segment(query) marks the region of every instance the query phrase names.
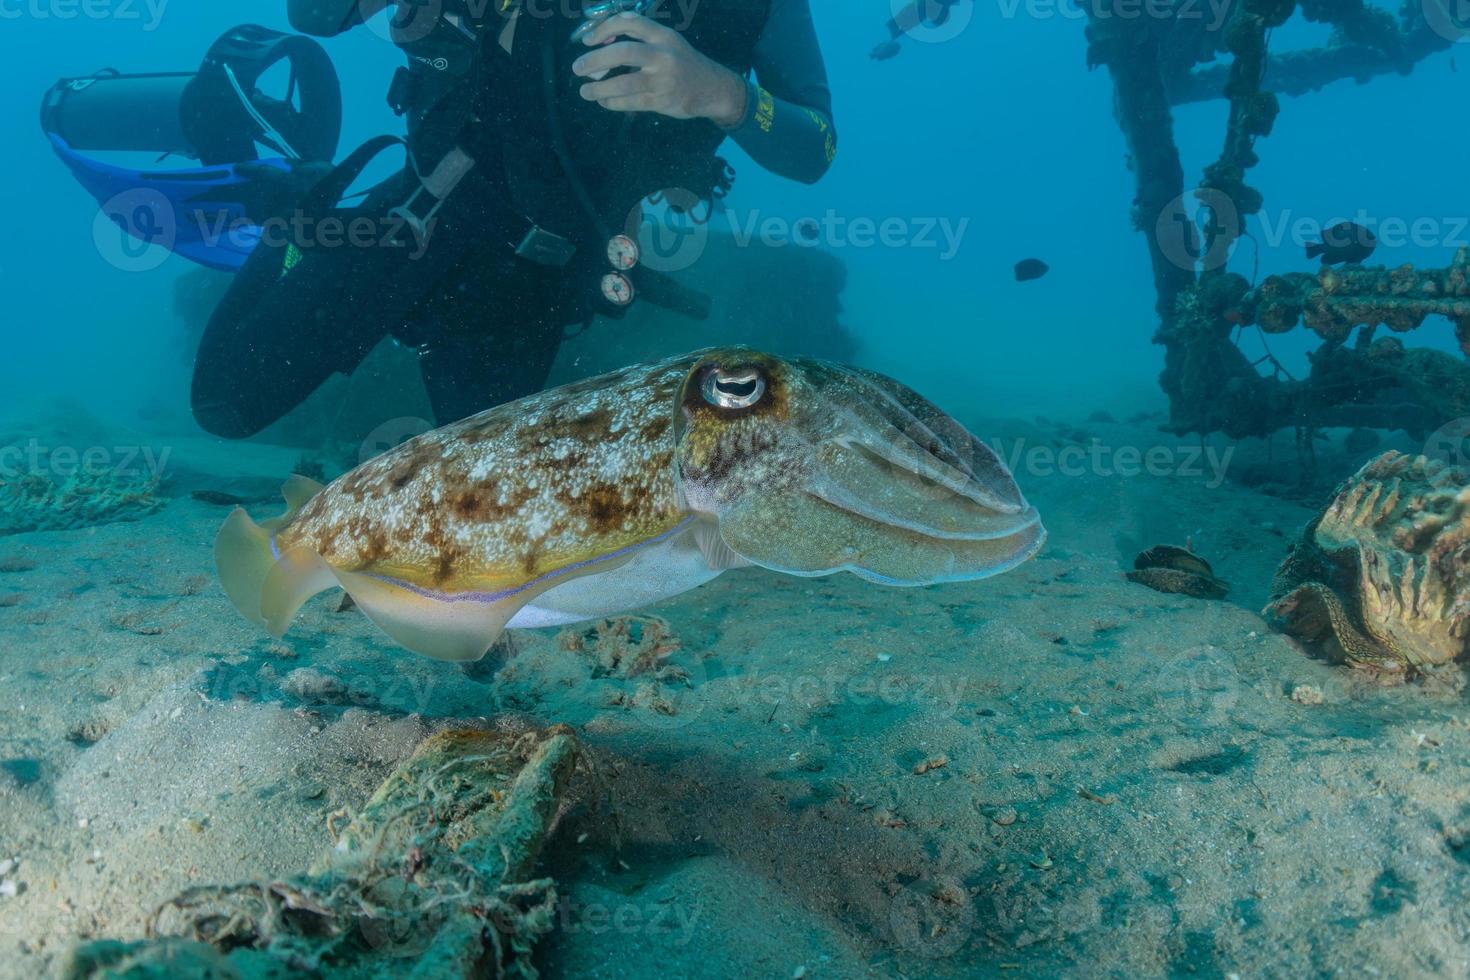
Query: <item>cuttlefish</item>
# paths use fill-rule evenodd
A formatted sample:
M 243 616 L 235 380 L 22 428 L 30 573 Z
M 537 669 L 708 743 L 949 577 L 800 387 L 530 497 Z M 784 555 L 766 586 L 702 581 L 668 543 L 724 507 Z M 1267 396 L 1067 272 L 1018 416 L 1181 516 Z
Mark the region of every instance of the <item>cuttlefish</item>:
M 297 476 L 285 484 L 286 514 L 258 525 L 237 508 L 217 535 L 216 562 L 224 589 L 239 611 L 279 639 L 310 597 L 340 586 L 378 627 L 409 650 L 452 662 L 482 658 L 505 629 L 559 626 L 628 611 L 692 590 L 730 569 L 752 565 L 799 577 L 846 571 L 883 585 L 914 586 L 983 578 L 1009 570 L 1036 554 L 1046 538 L 1040 519 L 997 454 L 916 392 L 878 373 L 811 359 L 788 359 L 736 347 L 703 351 L 586 380 L 509 403 L 413 439 L 322 486 Z

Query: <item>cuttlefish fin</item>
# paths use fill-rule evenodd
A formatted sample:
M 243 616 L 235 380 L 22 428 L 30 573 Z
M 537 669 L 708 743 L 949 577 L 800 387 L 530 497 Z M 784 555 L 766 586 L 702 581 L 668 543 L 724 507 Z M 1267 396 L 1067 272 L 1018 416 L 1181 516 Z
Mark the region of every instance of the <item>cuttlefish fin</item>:
M 333 569 L 308 545 L 298 545 L 277 559 L 272 549 L 270 532 L 254 522 L 239 508 L 227 520 L 216 541 L 216 561 L 221 582 L 232 603 L 248 619 L 278 638 L 284 635 L 306 601 L 322 591 L 339 586 L 346 590 L 366 616 L 395 641 L 411 651 L 442 660 L 460 662 L 479 660 L 495 643 L 511 618 L 541 590 L 530 588 L 500 599 L 432 595 L 371 574 Z
M 279 555 L 274 544 L 275 532 L 289 523 L 322 488 L 308 478 L 293 476 L 283 488 L 288 510 L 279 518 L 256 524 L 242 508 L 232 512 L 217 536 L 215 547 L 216 566 L 227 596 L 245 617 L 280 639 L 308 600 L 319 593 L 338 586 L 346 590 L 368 618 L 404 648 L 440 660 L 460 662 L 480 660 L 496 642 L 507 624 L 525 605 L 571 576 L 553 576 L 497 595 L 436 593 L 371 573 L 333 568 L 311 545 L 300 544 Z M 588 567 L 583 574 L 606 570 L 621 561 Z
M 336 571 L 336 578 L 368 618 L 400 645 L 411 651 L 443 661 L 468 662 L 480 660 L 497 641 L 508 623 L 520 609 L 544 590 L 529 588 L 500 598 L 475 596 L 447 596 L 427 593 L 381 577 L 365 573 Z
M 288 569 L 310 565 L 307 555 L 297 555 L 286 571 L 277 572 L 278 558 L 273 545 L 273 533 L 289 523 L 322 488 L 321 484 L 302 476 L 292 475 L 281 488 L 288 508 L 281 517 L 256 524 L 243 509 L 235 508 L 216 537 L 215 550 L 216 566 L 224 589 L 231 602 L 246 618 L 280 636 L 302 603 L 316 593 L 311 592 L 294 599 L 303 586 L 291 580 Z M 291 615 L 282 622 L 281 617 L 288 607 Z M 331 587 L 329 583 L 315 590 Z
M 282 494 L 288 508 L 280 517 L 264 521 L 261 525 L 267 530 L 273 532 L 289 524 L 306 505 L 312 499 L 324 489 L 323 485 L 307 477 L 293 473 L 282 486 Z
M 287 552 L 275 563 L 263 583 L 259 598 L 260 610 L 267 631 L 277 639 L 283 637 L 305 603 L 318 594 L 340 584 L 333 570 L 314 549 L 306 545 L 299 545 Z
M 215 561 L 221 583 L 231 602 L 242 615 L 259 626 L 266 627 L 266 620 L 261 610 L 261 599 L 265 583 L 276 564 L 269 531 L 254 522 L 242 508 L 236 508 L 228 517 L 217 536 L 215 544 Z

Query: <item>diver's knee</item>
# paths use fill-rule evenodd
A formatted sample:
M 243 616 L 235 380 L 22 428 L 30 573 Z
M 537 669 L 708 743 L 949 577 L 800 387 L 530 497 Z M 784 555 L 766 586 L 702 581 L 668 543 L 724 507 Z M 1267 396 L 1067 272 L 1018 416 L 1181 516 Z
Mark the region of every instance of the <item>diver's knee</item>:
M 201 395 L 196 391 L 192 400 L 192 411 L 196 422 L 205 432 L 224 439 L 235 440 L 245 439 L 256 435 L 270 423 L 249 418 L 240 406 L 222 398 Z

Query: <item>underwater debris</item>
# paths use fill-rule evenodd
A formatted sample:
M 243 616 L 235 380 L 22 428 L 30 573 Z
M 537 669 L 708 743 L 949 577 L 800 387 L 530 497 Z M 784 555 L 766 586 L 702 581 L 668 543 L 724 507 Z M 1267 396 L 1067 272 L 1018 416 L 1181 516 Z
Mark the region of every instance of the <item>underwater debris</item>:
M 1392 682 L 1462 658 L 1470 647 L 1470 473 L 1440 461 L 1390 452 L 1370 462 L 1344 484 L 1322 515 L 1309 527 L 1278 570 L 1267 615 L 1280 630 L 1334 660 Z
M 177 603 L 171 603 L 163 608 L 119 613 L 110 617 L 108 621 L 113 628 L 141 636 L 159 636 L 165 633 L 165 627 L 158 624 L 155 617 L 172 610 Z
M 1266 90 L 1281 95 L 1299 96 L 1315 92 L 1335 82 L 1351 78 L 1359 86 L 1382 74 L 1407 75 L 1416 63 L 1452 47 L 1454 35 L 1430 26 L 1428 15 L 1434 8 L 1428 4 L 1402 8 L 1397 18 L 1388 8 L 1353 0 L 1313 0 L 1308 18 L 1334 27 L 1325 45 L 1269 55 L 1261 83 Z M 1218 99 L 1225 90 L 1231 73 L 1229 64 L 1205 64 L 1209 59 L 1201 59 L 1201 67 L 1179 69 L 1179 76 L 1169 80 L 1169 97 L 1175 106 Z
M 1077 793 L 1078 797 L 1090 802 L 1105 806 L 1116 805 L 1119 801 L 1118 795 L 1112 793 L 1102 794 L 1097 793 L 1085 787 L 1077 787 Z
M 1271 353 L 1254 361 L 1236 345 L 1235 330 L 1256 322 L 1290 330 L 1303 316 L 1326 337 L 1346 337 L 1352 323 L 1418 324 L 1428 312 L 1446 312 L 1460 325 L 1462 344 L 1470 344 L 1470 309 L 1445 301 L 1444 287 L 1464 279 L 1464 254 L 1444 277 L 1411 270 L 1325 270 L 1323 276 L 1272 277 L 1257 292 L 1263 312 L 1239 308 L 1251 282 L 1225 268 L 1250 216 L 1262 210 L 1263 195 L 1246 181 L 1259 160 L 1258 143 L 1273 131 L 1279 111 L 1278 93 L 1302 94 L 1348 76 L 1361 82 L 1388 71 L 1407 73 L 1421 60 L 1450 47 L 1453 39 L 1427 23 L 1429 4 L 1405 4 L 1401 19 L 1359 0 L 1323 0 L 1300 8 L 1306 19 L 1334 24 L 1332 38 L 1324 47 L 1270 54 L 1272 32 L 1298 12 L 1297 0 L 1264 0 L 1234 8 L 1221 31 L 1177 8 L 1163 30 L 1155 18 L 1117 18 L 1108 5 L 1087 9 L 1088 66 L 1106 65 L 1114 87 L 1114 109 L 1136 180 L 1132 224 L 1147 237 L 1159 325 L 1155 340 L 1167 350 L 1161 385 L 1170 400 L 1169 432 L 1224 433 L 1234 438 L 1263 437 L 1299 425 L 1419 429 L 1432 410 L 1400 400 L 1390 405 L 1372 379 L 1317 372 L 1306 383 L 1289 377 Z M 1174 136 L 1174 106 L 1222 98 L 1229 100 L 1223 151 L 1193 190 L 1186 186 L 1183 160 Z M 1411 280 L 1421 281 L 1426 293 L 1417 299 L 1392 292 Z M 1205 230 L 1186 219 L 1196 209 L 1213 217 Z M 1439 414 L 1425 431 L 1460 415 Z M 1330 339 L 1318 356 L 1334 353 Z
M 1344 342 L 1355 327 L 1384 325 L 1398 333 L 1416 330 L 1430 315 L 1442 315 L 1454 321 L 1462 348 L 1470 352 L 1470 249 L 1461 249 L 1450 266 L 1444 269 L 1418 269 L 1407 264 L 1396 268 L 1324 268 L 1317 274 L 1296 273 L 1266 278 L 1257 294 L 1255 319 L 1266 333 L 1284 333 L 1302 323 L 1328 342 Z
M 1325 704 L 1326 697 L 1321 689 L 1313 685 L 1300 684 L 1294 686 L 1290 693 L 1290 700 L 1301 705 L 1314 706 Z
M 222 954 L 204 943 L 176 940 L 143 941 L 130 943 L 105 940 L 90 943 L 73 951 L 59 974 L 65 980 L 102 980 L 106 978 L 168 978 L 172 980 L 235 980 L 240 976 Z
M 196 501 L 217 506 L 229 507 L 242 506 L 249 502 L 243 498 L 226 492 L 207 489 L 197 489 L 191 492 L 191 498 Z
M 111 729 L 111 723 L 105 719 L 93 718 L 70 727 L 67 732 L 66 737 L 68 741 L 85 748 L 102 740 Z
M 1135 560 L 1134 569 L 1125 575 L 1128 580 L 1166 594 L 1178 594 L 1204 599 L 1223 599 L 1228 593 L 1231 586 L 1215 575 L 1209 563 L 1188 549 L 1169 545 L 1158 545 L 1140 554 Z
M 522 735 L 475 729 L 446 731 L 431 737 L 387 779 L 323 857 L 307 873 L 287 880 L 193 887 L 166 902 L 151 917 L 148 943 L 90 942 L 76 950 L 63 974 L 68 980 L 89 980 L 106 976 L 170 976 L 189 980 L 266 972 L 325 974 L 340 978 L 455 977 L 536 977 L 530 954 L 535 940 L 552 929 L 556 898 L 554 881 L 529 878 L 557 817 L 582 752 L 570 729 L 559 726 Z
M 594 676 L 624 678 L 648 674 L 662 678 L 669 669 L 664 661 L 681 648 L 681 642 L 667 621 L 655 616 L 631 615 L 600 620 L 592 626 L 565 629 L 558 635 L 558 642 L 563 650 L 588 656 L 595 660 Z
M 330 673 L 311 667 L 304 667 L 293 670 L 284 677 L 280 685 L 282 691 L 307 704 L 342 704 L 348 702 L 351 693 L 348 687 L 342 680 Z
M 160 509 L 164 502 L 157 496 L 158 480 L 154 476 L 129 475 L 110 469 L 95 471 L 79 468 L 66 476 L 51 476 L 31 472 L 14 478 L 0 478 L 0 536 L 35 531 L 68 530 L 139 519 Z
M 1344 439 L 1343 447 L 1346 452 L 1353 455 L 1362 455 L 1378 448 L 1382 442 L 1382 437 L 1376 430 L 1364 428 L 1355 428 Z
M 989 818 L 997 825 L 1003 827 L 1011 826 L 1017 822 L 1019 815 L 1015 807 L 1007 805 L 998 808 L 989 813 Z

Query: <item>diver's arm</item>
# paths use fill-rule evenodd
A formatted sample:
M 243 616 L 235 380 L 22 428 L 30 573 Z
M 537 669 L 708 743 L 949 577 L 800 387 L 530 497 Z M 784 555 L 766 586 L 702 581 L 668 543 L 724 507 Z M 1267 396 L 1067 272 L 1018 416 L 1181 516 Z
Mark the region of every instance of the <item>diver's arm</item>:
M 747 82 L 746 108 L 739 122 L 729 129 L 731 137 L 761 166 L 775 174 L 805 183 L 814 183 L 826 173 L 835 155 L 837 138 L 832 115 L 832 98 L 808 0 L 775 0 L 766 28 L 756 47 L 755 82 Z
M 831 95 L 807 0 L 774 0 L 770 17 L 754 51 L 756 85 L 694 49 L 681 33 L 638 14 L 621 14 L 607 19 L 582 40 L 591 50 L 573 63 L 572 72 L 588 80 L 581 88 L 582 97 L 618 112 L 654 112 L 680 119 L 705 118 L 722 127 L 762 166 L 781 176 L 812 184 L 826 172 L 835 153 L 836 138 L 831 119 Z M 620 74 L 610 74 L 625 67 L 637 70 Z

